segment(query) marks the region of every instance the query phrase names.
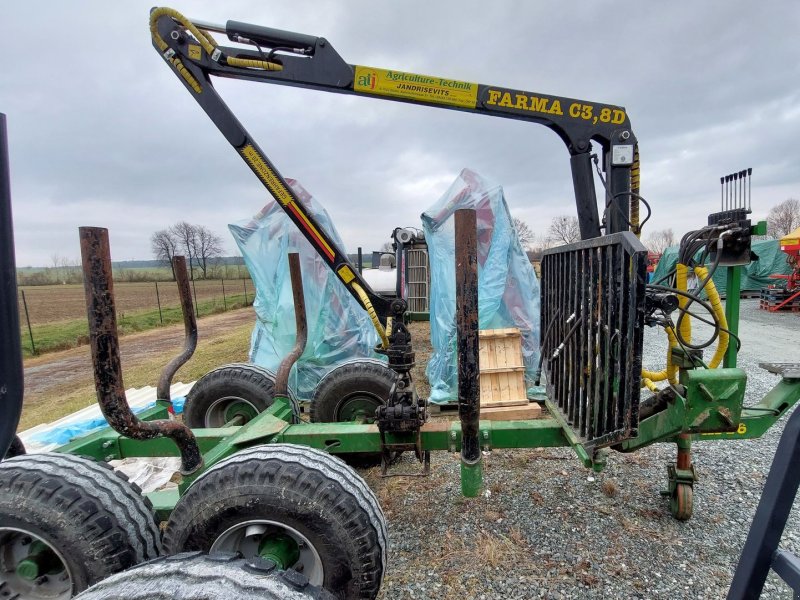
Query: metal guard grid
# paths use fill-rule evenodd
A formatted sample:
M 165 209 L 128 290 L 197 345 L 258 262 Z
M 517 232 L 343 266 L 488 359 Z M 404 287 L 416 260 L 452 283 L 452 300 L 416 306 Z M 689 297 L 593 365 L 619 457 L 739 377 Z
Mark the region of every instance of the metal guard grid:
M 573 429 L 587 451 L 614 444 L 637 435 L 642 358 L 647 250 L 631 231 L 581 241 L 545 251 L 542 262 L 542 298 L 541 321 L 543 366 L 550 402 Z

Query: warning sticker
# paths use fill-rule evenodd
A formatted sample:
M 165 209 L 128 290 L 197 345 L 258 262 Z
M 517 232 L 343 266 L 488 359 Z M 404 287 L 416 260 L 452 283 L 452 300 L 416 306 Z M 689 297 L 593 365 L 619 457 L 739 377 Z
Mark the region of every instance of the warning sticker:
M 474 108 L 477 102 L 478 84 L 443 78 L 362 66 L 356 66 L 355 73 L 354 91 L 364 93 L 470 108 Z

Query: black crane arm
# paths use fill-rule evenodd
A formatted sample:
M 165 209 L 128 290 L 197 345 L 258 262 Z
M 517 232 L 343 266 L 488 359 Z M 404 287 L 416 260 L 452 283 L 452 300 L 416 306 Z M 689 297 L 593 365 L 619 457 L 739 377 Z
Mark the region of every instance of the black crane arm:
M 607 190 L 605 233 L 629 230 L 629 204 L 636 143 L 627 114 L 623 107 L 501 87 L 345 63 L 327 39 L 232 21 L 223 26 L 188 19 L 172 9 L 156 8 L 151 13 L 151 32 L 154 46 L 177 74 L 187 89 L 348 289 L 373 316 L 383 322 L 391 313 L 390 300 L 375 293 L 350 263 L 347 257 L 307 211 L 276 168 L 219 96 L 211 83 L 211 76 L 242 79 L 378 98 L 538 123 L 556 132 L 569 151 L 581 236 L 585 239 L 599 236 L 601 228 L 594 185 L 590 152 L 592 142 L 598 143 L 603 151 Z M 250 45 L 255 49 L 219 46 L 211 33 L 223 33 L 233 42 Z

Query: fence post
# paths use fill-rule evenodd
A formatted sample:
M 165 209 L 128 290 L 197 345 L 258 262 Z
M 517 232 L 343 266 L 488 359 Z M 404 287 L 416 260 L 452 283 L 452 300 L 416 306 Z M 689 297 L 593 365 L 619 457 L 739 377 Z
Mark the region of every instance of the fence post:
M 224 281 L 224 277 L 221 281 L 223 296 L 224 310 L 227 311 L 227 305 L 225 288 Z
M 362 247 L 358 247 L 357 252 L 358 252 L 357 257 L 357 267 L 359 274 L 363 274 L 363 262 Z
M 21 289 L 21 292 L 23 303 L 26 319 L 31 345 L 33 355 L 37 354 L 34 341 L 29 315 L 28 307 L 25 294 L 25 291 Z
M 155 284 L 155 288 L 159 313 L 160 321 L 160 322 L 163 327 L 163 317 L 161 305 L 160 301 L 160 297 L 158 285 L 158 283 L 156 280 Z
M 244 291 L 245 301 L 245 305 L 246 307 L 248 305 L 248 301 L 246 283 L 246 278 L 242 278 Z
M 192 287 L 193 291 L 194 301 L 195 314 L 196 318 L 199 318 L 199 309 L 197 299 L 195 281 L 196 280 L 192 279 Z

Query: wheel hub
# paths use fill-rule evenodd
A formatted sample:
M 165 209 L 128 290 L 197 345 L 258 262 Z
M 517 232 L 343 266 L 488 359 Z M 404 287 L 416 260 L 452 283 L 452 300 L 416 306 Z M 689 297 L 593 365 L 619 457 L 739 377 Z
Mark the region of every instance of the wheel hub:
M 64 559 L 50 544 L 31 532 L 14 528 L 0 528 L 0 597 L 11 597 L 23 600 L 67 600 L 72 597 L 72 577 Z
M 336 413 L 337 417 L 337 422 L 360 421 L 367 423 L 374 423 L 376 409 L 383 403 L 372 396 L 358 394 L 351 396 L 342 400 L 337 407 Z
M 269 520 L 259 519 L 236 524 L 223 532 L 212 544 L 209 552 L 240 552 L 246 559 L 257 556 L 274 561 L 278 567 L 285 570 L 291 568 L 303 573 L 313 585 L 322 586 L 324 579 L 324 568 L 319 554 L 305 535 L 288 525 Z
M 209 428 L 214 428 L 221 427 L 235 419 L 244 424 L 255 418 L 260 412 L 256 406 L 249 401 L 237 396 L 226 396 L 214 401 L 208 408 L 205 415 L 205 426 Z

